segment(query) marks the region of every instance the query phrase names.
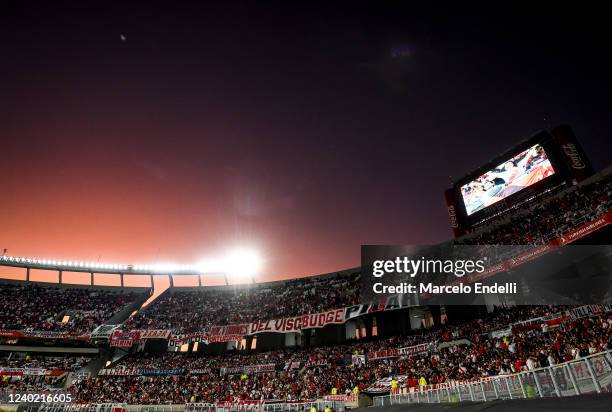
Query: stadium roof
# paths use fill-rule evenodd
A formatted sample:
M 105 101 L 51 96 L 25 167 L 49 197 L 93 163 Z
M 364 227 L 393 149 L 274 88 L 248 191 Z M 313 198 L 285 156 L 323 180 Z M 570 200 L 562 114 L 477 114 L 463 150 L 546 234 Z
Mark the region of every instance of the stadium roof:
M 115 274 L 147 275 L 154 274 L 163 274 L 182 275 L 225 274 L 220 270 L 211 270 L 201 265 L 175 264 L 124 264 L 84 261 L 74 261 L 23 257 L 3 255 L 0 258 L 0 265 L 25 268 L 77 272 L 88 272 Z

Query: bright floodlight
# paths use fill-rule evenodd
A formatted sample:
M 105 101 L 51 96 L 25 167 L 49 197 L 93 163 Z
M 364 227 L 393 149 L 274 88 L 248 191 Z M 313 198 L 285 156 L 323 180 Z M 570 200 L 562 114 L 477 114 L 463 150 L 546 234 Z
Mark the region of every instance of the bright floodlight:
M 198 264 L 198 268 L 201 272 L 206 273 L 221 273 L 225 272 L 227 268 L 225 264 L 222 260 L 209 258 L 203 260 Z
M 243 248 L 239 248 L 229 252 L 224 259 L 225 272 L 230 276 L 243 277 L 250 277 L 258 274 L 262 268 L 263 264 L 263 261 L 261 257 L 256 251 Z

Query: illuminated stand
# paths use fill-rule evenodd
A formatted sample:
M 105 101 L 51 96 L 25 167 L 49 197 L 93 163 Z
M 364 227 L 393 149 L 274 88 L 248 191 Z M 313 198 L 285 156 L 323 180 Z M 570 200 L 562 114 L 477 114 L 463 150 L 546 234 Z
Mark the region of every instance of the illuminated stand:
M 53 271 L 58 273 L 58 284 L 63 286 L 63 272 L 90 273 L 90 286 L 95 286 L 95 274 L 104 274 L 119 275 L 120 287 L 125 287 L 125 275 L 149 276 L 151 288 L 154 288 L 154 275 L 167 275 L 169 280 L 169 286 L 174 288 L 174 276 L 196 276 L 198 280 L 198 286 L 202 287 L 202 276 L 222 276 L 228 286 L 230 277 L 255 281 L 253 277 L 259 272 L 262 266 L 262 260 L 257 253 L 243 249 L 236 249 L 226 255 L 223 259 L 213 260 L 205 260 L 198 264 L 150 264 L 140 265 L 92 262 L 57 260 L 21 257 L 4 255 L 0 256 L 0 266 L 22 268 L 26 270 L 26 282 L 30 283 L 31 269 Z

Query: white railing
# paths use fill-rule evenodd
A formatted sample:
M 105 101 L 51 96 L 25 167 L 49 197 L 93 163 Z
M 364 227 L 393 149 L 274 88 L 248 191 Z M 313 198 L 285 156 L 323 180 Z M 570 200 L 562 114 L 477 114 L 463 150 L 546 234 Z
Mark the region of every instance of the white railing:
M 115 411 L 136 412 L 298 412 L 301 410 L 309 412 L 314 405 L 321 412 L 328 406 L 338 412 L 345 412 L 345 403 L 341 401 L 334 401 L 318 400 L 308 402 L 276 402 L 218 405 L 220 404 L 207 404 L 203 403 L 189 404 L 147 405 L 133 405 L 112 403 L 102 404 L 49 404 L 41 406 L 26 406 L 22 411 L 29 412 L 111 412 Z M 18 406 L 14 405 L 16 411 Z
M 484 378 L 479 381 L 453 384 L 442 384 L 425 390 L 416 388 L 413 392 L 374 397 L 374 406 L 386 406 L 395 404 L 416 403 L 433 403 L 475 401 L 486 401 L 502 399 L 518 399 L 573 396 L 582 394 L 608 392 L 612 391 L 612 351 L 606 351 L 560 364 L 513 374 Z
M 330 407 L 339 412 L 345 411 L 345 403 L 341 401 L 335 401 L 318 400 L 307 402 L 270 402 L 259 404 L 248 404 L 242 405 L 238 404 L 225 406 L 221 406 L 216 404 L 188 404 L 184 406 L 184 411 L 189 412 L 299 412 L 300 410 L 308 412 L 311 410 L 312 406 L 316 407 L 317 411 L 323 412 L 326 407 Z

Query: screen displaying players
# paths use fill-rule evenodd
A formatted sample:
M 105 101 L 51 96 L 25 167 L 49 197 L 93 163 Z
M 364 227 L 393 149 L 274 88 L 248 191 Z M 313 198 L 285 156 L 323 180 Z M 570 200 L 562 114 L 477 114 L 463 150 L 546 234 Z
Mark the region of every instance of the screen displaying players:
M 461 192 L 468 216 L 497 202 L 554 174 L 554 170 L 546 153 L 541 145 L 537 144 L 520 153 L 461 187 Z

